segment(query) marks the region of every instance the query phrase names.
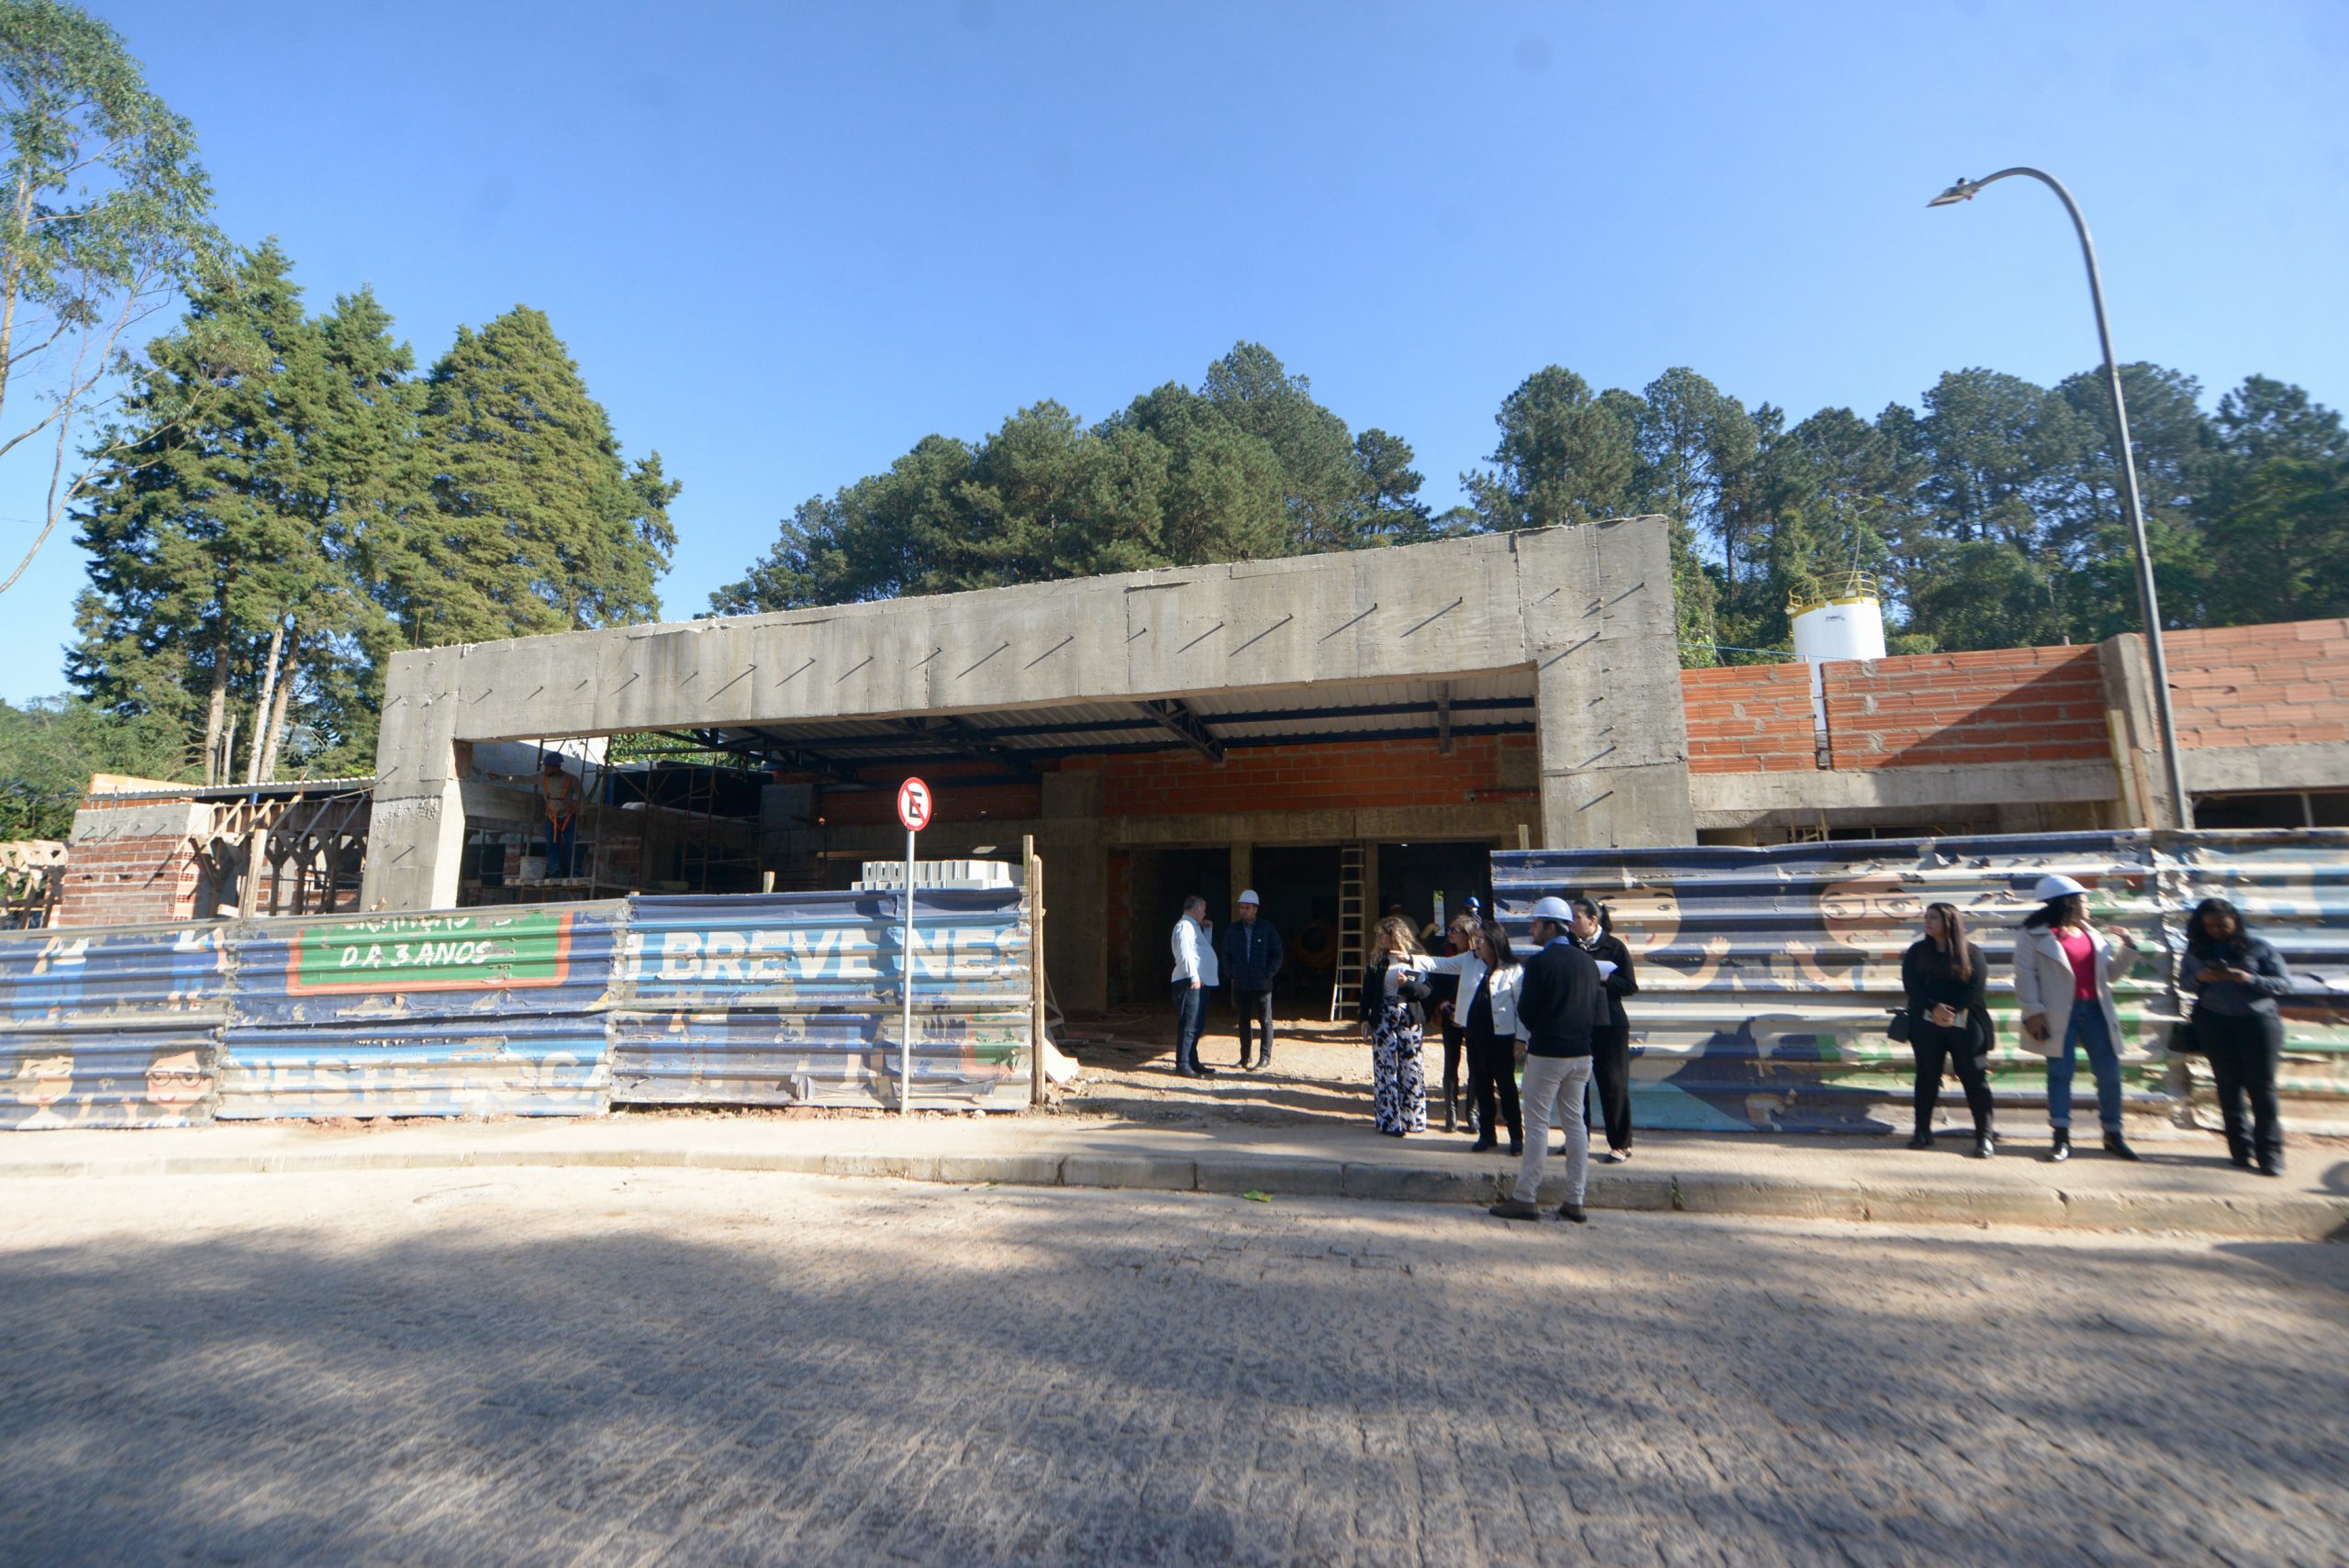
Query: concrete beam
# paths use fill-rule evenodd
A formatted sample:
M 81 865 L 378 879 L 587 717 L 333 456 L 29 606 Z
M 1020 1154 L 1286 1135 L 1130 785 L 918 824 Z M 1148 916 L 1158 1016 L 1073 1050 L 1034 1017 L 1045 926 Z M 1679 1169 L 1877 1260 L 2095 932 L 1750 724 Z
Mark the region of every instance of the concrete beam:
M 1697 827 L 1720 828 L 1785 820 L 1787 814 L 1868 812 L 1928 813 L 1938 807 L 1999 806 L 2016 799 L 2019 770 L 2013 764 L 1693 774 L 1688 784 Z M 2030 770 L 2030 794 L 2043 802 L 2110 802 L 2116 797 L 2113 768 L 2104 762 L 2034 763 Z
M 2277 791 L 2334 791 L 2349 789 L 2349 745 L 2334 742 L 2315 742 L 2272 746 L 2187 749 L 2181 758 L 2188 790 L 2197 793 Z
M 748 728 L 788 720 L 887 719 L 1097 703 L 1163 703 L 1201 692 L 1250 691 L 1284 705 L 1310 706 L 1313 687 L 1388 681 L 1436 681 L 1539 668 L 1543 838 L 1547 842 L 1665 845 L 1692 838 L 1664 523 L 1647 518 L 1277 561 L 1229 563 L 774 615 L 629 628 L 395 653 L 388 663 L 378 802 L 365 896 L 369 907 L 414 908 L 454 896 L 456 870 L 439 862 L 462 838 L 462 802 L 451 790 L 451 747 L 464 741 L 645 730 Z

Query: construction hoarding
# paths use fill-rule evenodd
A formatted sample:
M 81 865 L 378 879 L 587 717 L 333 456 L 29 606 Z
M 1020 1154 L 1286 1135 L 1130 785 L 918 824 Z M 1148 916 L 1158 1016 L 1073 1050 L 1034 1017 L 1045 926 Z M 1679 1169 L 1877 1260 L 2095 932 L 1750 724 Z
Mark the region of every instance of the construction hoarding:
M 2124 1089 L 2132 1114 L 2180 1112 L 2191 1084 L 2204 1086 L 2200 1119 L 2210 1120 L 2206 1066 L 2170 1056 L 2170 1033 L 2180 1009 L 2172 977 L 2190 910 L 2203 895 L 2228 895 L 2286 954 L 2298 987 L 2287 1005 L 2287 1124 L 2315 1131 L 2349 1119 L 2349 832 L 2184 833 L 2141 830 L 1931 840 L 1496 853 L 1493 882 L 1501 916 L 1518 929 L 1537 896 L 1586 892 L 1601 900 L 1635 959 L 1640 994 L 1631 1005 L 1634 1119 L 1647 1127 L 1748 1130 L 1882 1131 L 1908 1126 L 1913 1059 L 1884 1033 L 1889 1013 L 1902 1005 L 1900 955 L 1921 933 L 1924 906 L 1943 900 L 1959 907 L 1991 968 L 1990 1007 L 1999 1038 L 1990 1074 L 2004 1117 L 2038 1116 L 2044 1102 L 2044 1059 L 2023 1049 L 2010 978 L 2013 944 L 2039 877 L 2059 872 L 2087 884 L 2095 921 L 2133 934 L 2144 956 L 2112 986 L 2121 1022 Z M 1943 1106 L 1962 1118 L 1963 1103 L 1952 1091 Z M 2084 1071 L 2076 1092 L 2093 1096 Z
M 336 1117 L 601 1114 L 612 1104 L 896 1105 L 899 982 L 904 970 L 898 894 L 808 894 L 620 900 L 387 916 L 275 919 L 0 933 L 0 1129 L 184 1125 L 212 1120 Z M 914 1105 L 1016 1107 L 1029 1099 L 1033 918 L 1020 889 L 921 890 L 916 904 Z
M 616 1020 L 614 1099 L 618 1103 L 890 1106 L 897 1104 L 900 982 L 905 971 L 900 893 L 846 892 L 748 897 L 646 897 L 634 900 Z M 1021 889 L 918 889 L 915 897 L 912 1104 L 1024 1105 L 1031 1061 L 1032 925 Z

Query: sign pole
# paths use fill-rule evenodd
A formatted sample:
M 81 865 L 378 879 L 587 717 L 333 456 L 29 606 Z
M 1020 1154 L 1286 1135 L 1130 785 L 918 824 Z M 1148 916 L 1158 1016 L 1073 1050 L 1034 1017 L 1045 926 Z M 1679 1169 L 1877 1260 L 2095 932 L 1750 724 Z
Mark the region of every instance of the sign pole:
M 902 783 L 896 795 L 897 815 L 907 834 L 902 894 L 900 1078 L 898 1107 L 901 1115 L 909 1113 L 911 1103 L 911 1053 L 913 1018 L 916 836 L 918 830 L 929 824 L 935 808 L 935 798 L 923 780 L 912 776 Z
M 900 1054 L 900 1114 L 909 1113 L 911 1098 L 910 1051 L 913 1025 L 915 845 L 916 830 L 907 827 L 903 898 L 901 1050 Z

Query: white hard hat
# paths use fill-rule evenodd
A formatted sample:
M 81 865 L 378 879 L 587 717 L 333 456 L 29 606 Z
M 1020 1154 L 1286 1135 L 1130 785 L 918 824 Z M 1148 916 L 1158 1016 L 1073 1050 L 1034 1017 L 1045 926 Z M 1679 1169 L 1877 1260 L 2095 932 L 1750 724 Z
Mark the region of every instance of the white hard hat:
M 1542 898 L 1536 902 L 1531 912 L 1531 918 L 1548 920 L 1562 924 L 1569 922 L 1572 917 L 1572 912 L 1566 902 L 1561 898 L 1553 895 Z
M 1255 891 L 1252 889 L 1241 892 L 1236 903 L 1241 905 L 1258 905 L 1260 901 Z
M 2085 894 L 2089 891 L 2084 884 L 2071 877 L 2060 874 L 2048 874 L 2040 878 L 2034 887 L 2033 895 L 2043 902 L 2051 902 L 2072 895 Z

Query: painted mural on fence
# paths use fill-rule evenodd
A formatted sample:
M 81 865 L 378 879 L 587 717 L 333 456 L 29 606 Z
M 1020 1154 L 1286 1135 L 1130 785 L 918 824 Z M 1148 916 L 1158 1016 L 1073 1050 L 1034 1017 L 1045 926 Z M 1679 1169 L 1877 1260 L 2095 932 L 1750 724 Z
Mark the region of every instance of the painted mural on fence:
M 1920 932 L 1924 905 L 1945 900 L 1964 910 L 1992 969 L 1991 1007 L 2001 1042 L 1992 1062 L 1992 1083 L 2009 1114 L 2043 1101 L 2043 1059 L 2021 1050 L 2009 973 L 2015 929 L 2037 904 L 2030 890 L 2041 875 L 2058 871 L 2086 883 L 2099 925 L 2129 930 L 2144 956 L 2113 988 L 2122 1022 L 2126 1089 L 2139 1109 L 2164 1109 L 2182 1077 L 2165 1050 L 2177 1010 L 2170 973 L 2191 903 L 2234 877 L 2275 888 L 2274 875 L 2249 870 L 2276 851 L 2256 836 L 2114 832 L 1776 846 L 1536 852 L 1495 855 L 1495 893 L 1505 917 L 1516 920 L 1542 894 L 1586 891 L 1603 899 L 1640 964 L 1641 995 L 1633 1009 L 1635 1105 L 1649 1126 L 1881 1132 L 1905 1121 L 1912 1059 L 1883 1034 L 1886 1017 L 1900 1004 L 1899 956 Z M 2349 875 L 2349 833 L 2294 837 L 2299 903 L 2329 903 Z M 2294 1047 L 2312 1047 L 2325 1066 L 2307 1081 L 2338 1081 L 2340 1030 L 2295 1027 Z M 2323 995 L 2342 968 L 2337 944 L 2330 966 L 2310 965 L 2293 1013 L 2331 1012 Z M 2271 929 L 2297 965 L 2319 955 L 2302 931 Z M 2250 917 L 2271 921 L 2294 901 L 2245 895 Z
M 636 899 L 622 968 L 622 997 L 615 1024 L 615 1102 L 881 1106 L 898 1101 L 900 979 L 907 968 L 897 894 L 813 893 L 767 896 Z M 911 1072 L 914 1104 L 1015 1105 L 1027 1099 L 1032 985 L 1030 927 L 1020 890 L 918 890 L 912 957 L 915 1016 Z
M 607 1106 L 610 1072 L 607 1021 L 627 906 L 616 901 L 323 920 L 240 922 L 228 939 L 235 972 L 220 1059 L 217 1117 L 221 1119 L 331 1117 L 596 1114 Z
M 186 1126 L 212 1118 L 217 1023 L 225 1009 L 228 966 L 220 924 L 213 923 L 95 930 L 42 930 L 0 933 L 0 1129 L 38 1130 L 64 1128 Z

